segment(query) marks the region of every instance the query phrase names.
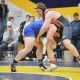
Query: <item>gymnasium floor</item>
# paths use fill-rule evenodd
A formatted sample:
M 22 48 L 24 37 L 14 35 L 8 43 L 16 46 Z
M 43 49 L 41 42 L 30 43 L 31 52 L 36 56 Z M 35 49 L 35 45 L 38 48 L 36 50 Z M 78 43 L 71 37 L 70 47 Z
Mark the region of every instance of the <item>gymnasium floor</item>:
M 40 70 L 37 66 L 37 62 L 31 61 L 33 62 L 19 62 L 17 66 L 17 72 L 13 73 L 14 72 L 10 72 L 10 66 L 8 65 L 12 62 L 0 62 L 0 80 L 80 80 L 79 77 L 80 79 L 80 65 L 77 63 L 57 63 L 58 67 L 59 65 L 58 69 L 54 70 L 51 72 L 45 72 Z M 46 65 L 48 65 L 48 62 L 45 62 Z

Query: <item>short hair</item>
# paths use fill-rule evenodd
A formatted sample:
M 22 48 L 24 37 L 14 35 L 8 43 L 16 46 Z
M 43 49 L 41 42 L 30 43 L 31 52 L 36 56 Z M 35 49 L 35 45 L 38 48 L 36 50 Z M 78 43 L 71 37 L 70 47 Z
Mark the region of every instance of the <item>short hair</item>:
M 33 16 L 31 16 L 34 20 L 35 22 L 35 17 Z
M 11 28 L 13 27 L 10 25 L 6 27 Z
M 8 20 L 10 21 L 15 18 L 13 17 L 9 17 Z
M 28 17 L 32 17 L 30 15 L 26 15 L 26 19 Z
M 79 16 L 79 14 L 78 13 L 74 13 L 73 16 L 76 17 L 74 16 Z
M 30 16 L 34 18 L 36 17 L 32 16 Z

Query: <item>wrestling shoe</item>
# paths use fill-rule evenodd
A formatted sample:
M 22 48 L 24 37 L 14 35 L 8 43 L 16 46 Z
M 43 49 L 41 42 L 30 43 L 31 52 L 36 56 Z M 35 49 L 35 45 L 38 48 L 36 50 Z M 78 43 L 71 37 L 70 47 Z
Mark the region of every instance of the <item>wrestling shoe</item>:
M 39 65 L 39 68 L 43 71 L 45 71 L 47 68 L 43 65 Z
M 52 65 L 51 63 L 49 68 L 45 70 L 47 72 L 57 69 L 57 65 L 53 64 Z
M 11 66 L 11 72 L 16 72 L 16 63 L 12 63 L 10 66 Z

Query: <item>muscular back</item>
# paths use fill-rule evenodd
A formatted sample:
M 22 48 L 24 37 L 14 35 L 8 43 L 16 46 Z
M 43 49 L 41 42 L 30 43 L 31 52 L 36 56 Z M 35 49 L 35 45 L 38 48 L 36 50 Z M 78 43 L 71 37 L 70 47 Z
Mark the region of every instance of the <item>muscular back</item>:
M 62 15 L 60 13 L 56 11 L 46 10 L 45 13 L 45 21 L 50 22 L 50 23 L 55 25 L 57 27 L 63 27 L 63 25 L 60 21 L 56 20 Z
M 61 15 L 62 14 L 56 11 L 48 10 L 48 8 L 45 12 L 45 15 L 49 14 L 52 18 L 53 19 L 58 19 Z

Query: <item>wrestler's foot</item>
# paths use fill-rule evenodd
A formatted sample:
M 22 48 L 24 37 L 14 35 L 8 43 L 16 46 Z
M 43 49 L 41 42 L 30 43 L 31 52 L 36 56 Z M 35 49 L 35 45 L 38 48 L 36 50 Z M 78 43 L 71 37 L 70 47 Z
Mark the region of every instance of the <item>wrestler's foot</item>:
M 39 65 L 39 68 L 43 71 L 45 71 L 47 68 L 43 65 Z
M 16 63 L 12 63 L 11 66 L 11 72 L 16 72 Z
M 48 71 L 51 71 L 57 69 L 57 65 L 54 64 L 50 64 L 50 67 L 44 71 L 50 72 Z

